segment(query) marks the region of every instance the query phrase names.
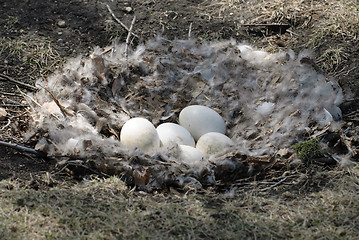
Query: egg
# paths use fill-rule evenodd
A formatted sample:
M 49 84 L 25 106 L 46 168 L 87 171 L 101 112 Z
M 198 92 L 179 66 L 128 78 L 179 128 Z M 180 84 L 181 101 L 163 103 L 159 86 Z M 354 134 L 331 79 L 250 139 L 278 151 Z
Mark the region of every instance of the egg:
M 217 112 L 210 108 L 205 106 L 197 105 L 192 105 L 183 109 L 180 113 L 179 117 L 179 121 L 180 125 L 187 129 L 191 134 L 196 141 L 203 135 L 209 132 L 218 132 L 224 134 L 226 130 L 225 122 L 221 116 Z
M 223 152 L 228 148 L 234 145 L 234 143 L 230 138 L 223 134 L 216 132 L 211 132 L 205 134 L 201 136 L 197 142 L 196 147 L 197 149 L 207 157 L 211 155 L 217 154 Z
M 184 145 L 188 145 L 193 147 L 195 146 L 195 142 L 188 130 L 181 126 L 177 124 L 173 123 L 164 123 L 159 125 L 156 129 L 160 139 L 162 146 L 167 147 L 165 146 L 170 146 L 174 144 Z
M 123 126 L 121 130 L 120 137 L 120 142 L 122 146 L 129 149 L 133 149 L 137 148 L 145 153 L 150 153 L 154 151 L 160 147 L 160 139 L 156 130 L 156 129 L 151 122 L 144 118 L 136 117 L 138 118 L 133 118 L 127 121 Z
M 178 160 L 182 162 L 189 165 L 190 166 L 198 166 L 202 164 L 206 163 L 205 158 L 205 156 L 197 149 L 191 146 L 185 145 L 179 145 L 179 153 Z

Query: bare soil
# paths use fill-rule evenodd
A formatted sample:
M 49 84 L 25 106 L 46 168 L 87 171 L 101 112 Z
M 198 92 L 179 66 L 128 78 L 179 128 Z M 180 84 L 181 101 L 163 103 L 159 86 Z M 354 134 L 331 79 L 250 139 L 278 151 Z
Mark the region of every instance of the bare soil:
M 60 66 L 63 61 L 80 54 L 87 55 L 97 46 L 104 47 L 111 44 L 114 39 L 125 41 L 127 33 L 112 17 L 106 5 L 107 3 L 115 14 L 125 25 L 129 26 L 134 16 L 138 17 L 134 26 L 134 33 L 139 35 L 140 39 L 133 39 L 132 45 L 142 42 L 159 34 L 169 39 L 184 39 L 188 38 L 189 33 L 200 41 L 232 38 L 274 51 L 291 48 L 295 51 L 305 48 L 312 30 L 312 26 L 316 24 L 316 14 L 312 14 L 309 20 L 304 13 L 302 18 L 274 18 L 279 25 L 264 25 L 271 23 L 264 20 L 252 25 L 242 25 L 255 17 L 255 13 L 239 8 L 225 6 L 213 1 L 178 0 L 174 1 L 156 0 L 113 1 L 97 0 L 60 0 L 54 1 L 32 0 L 19 1 L 9 0 L 2 0 L 0 4 L 0 40 L 12 46 L 0 48 L 0 72 L 17 80 L 31 84 L 39 77 L 44 77 Z M 0 180 L 11 177 L 27 179 L 51 170 L 53 166 L 46 160 L 8 148 L 0 146 Z M 326 68 L 333 75 L 341 71 L 338 79 L 345 92 L 351 92 L 351 99 L 342 105 L 344 116 L 358 110 L 358 104 L 356 100 L 359 95 L 359 86 L 357 80 L 359 76 L 359 48 L 357 43 L 345 46 L 349 53 L 343 61 L 334 66 L 336 70 Z M 21 135 L 26 129 L 26 124 L 22 124 L 20 114 L 25 111 L 23 106 L 9 107 L 9 99 L 15 99 L 17 103 L 22 103 L 19 97 L 13 97 L 1 94 L 1 103 L 11 116 L 1 122 L 0 128 L 6 125 L 10 119 L 10 126 L 0 132 L 0 138 L 5 141 L 14 141 L 21 142 Z M 34 45 L 47 50 L 48 58 L 41 62 L 37 62 L 32 58 L 28 56 L 35 52 Z M 4 81 L 0 81 L 0 92 L 18 94 L 14 84 Z M 328 39 L 326 44 L 314 49 L 315 55 L 319 57 L 328 47 L 343 43 Z M 353 133 L 358 134 L 354 127 L 358 125 L 357 114 L 353 114 L 346 119 L 353 128 Z M 48 71 L 43 71 L 44 67 L 48 67 Z M 42 54 L 33 56 L 40 58 Z M 13 44 L 19 41 L 19 45 Z

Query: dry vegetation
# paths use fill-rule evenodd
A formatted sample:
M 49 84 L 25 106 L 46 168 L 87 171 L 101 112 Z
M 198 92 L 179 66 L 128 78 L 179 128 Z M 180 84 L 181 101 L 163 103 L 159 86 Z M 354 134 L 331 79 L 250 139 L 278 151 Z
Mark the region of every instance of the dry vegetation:
M 7 72 L 15 72 L 22 71 L 23 75 L 23 81 L 33 83 L 36 79 L 40 77 L 44 77 L 55 70 L 58 66 L 62 64 L 63 62 L 58 53 L 52 46 L 51 42 L 45 38 L 39 39 L 29 40 L 30 36 L 26 36 L 25 39 L 10 40 L 5 38 L 0 39 L 0 45 L 1 47 L 0 52 L 4 59 L 8 59 L 6 63 L 10 65 Z M 12 65 L 11 62 L 12 59 L 20 59 L 22 62 L 18 65 Z
M 290 187 L 279 187 L 278 191 L 262 192 L 255 186 L 237 191 L 237 193 L 216 194 L 209 192 L 190 192 L 180 194 L 174 190 L 169 193 L 148 194 L 128 189 L 120 179 L 116 177 L 105 179 L 90 179 L 78 184 L 61 183 L 54 187 L 40 191 L 32 188 L 19 181 L 5 180 L 0 183 L 0 193 L 2 197 L 0 204 L 0 233 L 3 239 L 116 239 L 120 238 L 141 239 L 275 239 L 355 239 L 359 231 L 357 227 L 359 220 L 357 212 L 359 198 L 357 192 L 359 184 L 359 168 L 346 171 L 318 171 L 310 182 L 304 174 L 296 181 L 301 184 L 316 185 L 326 178 L 326 184 L 332 187 L 309 193 L 293 191 Z M 50 180 L 43 178 L 45 182 Z
M 289 24 L 302 34 L 309 34 L 303 42 L 303 36 L 292 30 L 289 31 L 290 35 L 285 41 L 286 44 L 297 49 L 308 48 L 315 49 L 317 61 L 322 69 L 329 74 L 336 74 L 337 76 L 350 70 L 345 64 L 346 60 L 358 49 L 359 17 L 358 0 L 338 1 L 307 1 L 301 0 L 289 1 L 279 0 L 271 1 L 267 0 L 257 1 L 246 1 L 236 0 L 234 1 L 205 1 L 206 16 L 214 18 L 221 18 L 233 20 L 232 16 L 245 11 L 247 18 L 240 16 L 235 19 L 237 25 L 240 29 L 241 24 L 257 25 L 260 24 Z M 268 50 L 278 50 L 277 36 L 264 37 L 262 40 Z
M 359 195 L 359 169 L 357 165 L 349 169 L 343 169 L 315 165 L 284 172 L 281 179 L 291 176 L 276 186 L 278 179 L 260 180 L 235 186 L 223 193 L 214 193 L 211 188 L 200 192 L 189 189 L 182 193 L 172 188 L 167 192 L 149 194 L 127 187 L 119 177 L 112 177 L 104 179 L 91 176 L 77 184 L 67 178 L 63 179 L 52 173 L 46 173 L 29 181 L 14 178 L 0 181 L 0 239 L 7 239 L 216 239 L 356 239 L 359 234 Z M 277 35 L 264 35 L 253 40 L 253 44 L 264 47 L 270 51 L 276 51 L 281 48 L 301 49 L 307 47 L 313 48 L 317 63 L 323 71 L 335 76 L 350 89 L 354 78 L 347 77 L 355 73 L 358 77 L 358 63 L 359 12 L 357 0 L 296 1 L 274 0 L 251 1 L 231 0 L 205 1 L 197 10 L 208 20 L 221 19 L 228 21 L 235 21 L 237 27 L 234 31 L 243 31 L 243 24 L 291 24 L 293 28 L 279 39 Z M 30 82 L 55 70 L 65 59 L 61 58 L 49 40 L 43 39 L 32 40 L 20 38 L 16 41 L 5 38 L 0 38 L 0 57 L 8 59 L 20 59 L 21 64 L 15 66 L 9 61 L 6 66 L 0 63 L 0 70 L 6 69 L 6 74 L 19 76 L 19 80 Z M 3 121 L 1 125 L 1 138 L 19 140 L 22 136 L 15 136 L 12 128 L 3 129 L 7 122 Z M 9 100 L 7 96 L 1 95 L 2 104 L 25 104 L 20 97 Z M 107 25 L 110 37 L 124 34 L 116 27 Z M 203 39 L 216 38 L 222 34 L 205 32 L 198 38 Z M 7 19 L 7 28 L 14 28 L 18 19 L 14 17 Z M 13 114 L 12 119 L 23 118 L 22 110 L 8 111 Z M 246 18 L 242 17 L 242 11 L 246 12 Z M 298 33 L 308 35 L 303 38 Z

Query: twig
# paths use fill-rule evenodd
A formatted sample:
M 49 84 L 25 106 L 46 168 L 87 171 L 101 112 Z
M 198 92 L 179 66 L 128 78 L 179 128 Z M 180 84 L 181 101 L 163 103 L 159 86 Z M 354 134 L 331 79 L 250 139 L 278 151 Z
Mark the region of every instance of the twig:
M 188 39 L 189 41 L 191 37 L 192 25 L 192 21 L 189 26 Z
M 28 107 L 28 105 L 22 104 L 1 104 L 0 107 Z
M 15 93 L 11 93 L 5 92 L 0 91 L 0 94 L 4 95 L 13 96 L 22 96 L 20 95 Z
M 35 110 L 28 100 L 27 98 L 28 98 L 39 107 L 41 108 L 43 106 L 40 104 L 34 99 L 30 96 L 23 92 L 18 88 L 18 87 L 17 85 L 18 90 L 22 95 L 27 102 L 31 108 L 34 113 L 35 111 Z M 59 121 L 60 121 L 59 117 L 58 117 L 53 113 L 50 112 L 50 113 L 53 117 Z M 45 90 L 47 89 L 43 87 Z M 49 94 L 52 95 L 52 93 Z
M 30 105 L 22 104 L 0 104 L 0 107 L 27 107 Z
M 284 178 L 270 186 L 265 188 L 261 189 L 261 191 L 266 191 L 271 189 L 283 183 L 287 178 L 285 176 Z
M 130 29 L 117 18 L 110 7 L 108 6 L 110 5 L 106 4 L 107 7 L 109 12 L 110 12 L 113 18 L 124 28 L 131 34 L 137 38 L 139 38 L 139 36 L 131 32 Z
M 41 157 L 45 157 L 46 155 L 45 153 L 38 151 L 34 149 L 23 146 L 18 144 L 5 142 L 4 141 L 0 141 L 0 146 L 3 146 L 12 148 L 20 151 L 34 154 Z
M 65 117 L 68 117 L 70 115 L 66 110 L 60 103 L 50 90 L 47 89 L 47 88 L 43 88 L 50 94 L 51 97 L 59 108 L 62 113 Z
M 136 19 L 136 16 L 134 16 L 132 21 L 131 24 L 130 29 L 129 27 L 128 34 L 126 40 L 125 56 L 127 59 L 128 55 L 128 50 L 129 42 L 133 27 L 134 24 Z
M 27 98 L 28 98 L 39 107 L 41 108 L 43 106 L 41 105 L 34 99 L 32 97 L 21 91 L 19 87 L 17 86 L 18 91 L 19 91 L 25 100 L 31 108 L 34 113 L 35 111 L 35 110 L 33 106 L 32 106 Z M 50 112 L 50 113 L 53 117 L 59 121 L 60 120 L 59 117 L 58 117 L 54 114 Z
M 353 137 L 350 138 L 346 136 L 343 132 L 342 130 L 340 134 L 340 135 L 342 143 L 346 146 L 348 150 L 352 157 L 353 156 L 357 154 L 356 149 L 352 148 L 352 141 Z
M 33 90 L 37 90 L 38 89 L 34 86 L 21 82 L 10 77 L 6 75 L 0 73 L 0 79 L 3 78 L 1 79 L 5 79 L 15 84 L 17 84 L 23 86 L 25 88 Z
M 0 129 L 2 132 L 4 130 L 10 125 L 11 121 L 12 120 L 8 119 L 8 123 L 3 127 Z
M 357 111 L 354 111 L 350 113 L 343 115 L 343 118 L 351 116 L 357 114 L 359 111 L 359 110 L 355 110 Z
M 248 27 L 290 27 L 290 25 L 288 24 L 241 24 L 241 26 Z
M 323 136 L 328 131 L 330 127 L 330 124 L 329 124 L 325 126 L 321 131 L 317 132 L 310 136 L 310 139 L 312 139 Z
M 17 101 L 11 98 L 4 97 L 3 100 L 3 104 L 17 104 L 15 105 L 20 104 L 22 104 Z
M 81 160 L 69 160 L 68 162 L 67 160 L 65 164 L 64 162 L 64 166 L 58 171 L 54 173 L 54 175 L 58 174 L 62 172 L 67 168 L 70 166 L 81 167 L 89 171 L 102 177 L 109 177 L 108 175 L 97 171 L 85 165 L 83 161 Z
M 356 69 L 358 67 L 355 67 L 347 71 L 344 75 L 346 75 L 346 76 L 352 71 Z
M 28 104 L 31 108 L 34 113 L 35 111 L 35 110 L 27 98 L 28 98 L 33 102 L 39 107 L 41 108 L 43 106 L 41 105 L 34 99 L 30 96 L 20 90 L 18 86 L 17 87 L 18 91 L 19 91 Z M 50 112 L 50 113 L 53 117 L 59 121 L 60 120 L 59 117 L 58 117 L 53 113 Z
M 36 104 L 41 107 L 42 106 L 38 103 L 31 97 L 25 93 L 21 91 L 19 87 L 16 85 L 17 89 L 20 93 L 31 108 L 34 112 L 34 109 L 27 98 L 28 98 Z

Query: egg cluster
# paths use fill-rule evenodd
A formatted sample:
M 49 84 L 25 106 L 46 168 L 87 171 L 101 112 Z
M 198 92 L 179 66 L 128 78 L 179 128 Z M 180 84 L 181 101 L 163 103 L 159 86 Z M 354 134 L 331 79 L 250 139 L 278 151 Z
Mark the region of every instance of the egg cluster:
M 162 149 L 167 152 L 171 152 L 175 149 L 179 150 L 177 160 L 191 166 L 197 166 L 206 161 L 211 157 L 225 152 L 229 148 L 234 145 L 233 141 L 225 135 L 226 127 L 224 120 L 218 113 L 209 107 L 198 105 L 192 105 L 185 108 L 180 112 L 179 119 L 179 124 L 169 122 L 160 124 L 157 128 L 147 119 L 138 117 L 128 120 L 121 129 L 120 138 L 120 142 L 123 147 L 131 149 L 138 149 L 145 153 L 150 154 Z

